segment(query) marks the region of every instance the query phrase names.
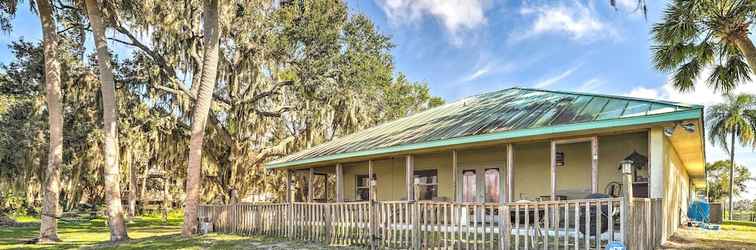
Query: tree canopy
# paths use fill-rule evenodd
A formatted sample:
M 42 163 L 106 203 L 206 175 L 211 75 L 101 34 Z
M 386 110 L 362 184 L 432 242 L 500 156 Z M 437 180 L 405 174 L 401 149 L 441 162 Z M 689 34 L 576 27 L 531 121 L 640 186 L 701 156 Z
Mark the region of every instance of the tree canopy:
M 366 16 L 349 12 L 342 1 L 282 1 L 278 3 L 251 0 L 220 5 L 220 52 L 217 81 L 210 110 L 203 151 L 202 185 L 202 202 L 227 201 L 231 190 L 237 190 L 241 197 L 254 193 L 270 193 L 277 197 L 283 196 L 284 175 L 264 170 L 262 163 L 290 152 L 297 151 L 370 126 L 443 104 L 443 100 L 432 95 L 425 83 L 412 81 L 395 69 L 390 51 L 393 45 L 388 37 L 380 33 Z M 103 1 L 103 17 L 110 44 L 131 48 L 131 53 L 115 53 L 112 61 L 117 98 L 121 180 L 128 180 L 128 168 L 136 168 L 139 195 L 157 189 L 146 181 L 148 170 L 162 171 L 169 177 L 170 191 L 175 198 L 183 194 L 192 108 L 196 100 L 204 45 L 202 39 L 202 3 L 195 1 L 149 1 Z M 65 210 L 73 208 L 80 202 L 99 203 L 104 199 L 102 178 L 103 162 L 102 99 L 93 51 L 84 47 L 81 33 L 91 32 L 84 7 L 64 1 L 54 5 L 60 33 L 60 51 L 64 112 L 64 154 L 62 170 L 62 201 Z M 14 186 L 3 190 L 23 198 L 29 207 L 39 203 L 41 181 L 44 177 L 47 138 L 41 44 L 35 41 L 18 41 L 11 44 L 15 57 L 0 70 L 0 175 L 2 185 Z M 120 185 L 124 193 L 129 185 Z
M 707 163 L 706 165 L 708 189 L 708 196 L 711 201 L 721 201 L 729 195 L 729 176 L 730 162 L 726 160 L 721 160 L 713 163 Z M 735 174 L 733 190 L 734 197 L 746 192 L 748 182 L 754 180 L 748 168 L 743 165 L 735 164 Z

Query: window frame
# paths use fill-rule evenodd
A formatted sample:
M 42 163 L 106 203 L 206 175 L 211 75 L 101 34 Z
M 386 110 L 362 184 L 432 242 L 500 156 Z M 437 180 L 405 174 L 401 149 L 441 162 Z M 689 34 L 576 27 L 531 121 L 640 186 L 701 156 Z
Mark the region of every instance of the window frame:
M 422 178 L 424 177 L 429 179 L 434 182 L 428 183 L 416 183 L 414 184 L 419 185 L 424 188 L 431 187 L 432 193 L 431 191 L 430 199 L 422 199 L 422 197 L 415 197 L 416 200 L 433 200 L 438 198 L 438 189 L 439 185 L 438 178 L 438 169 L 426 169 L 424 170 L 413 170 L 413 181 L 418 178 Z M 419 193 L 418 196 L 422 196 Z
M 369 196 L 370 188 L 370 184 L 371 180 L 368 175 L 369 174 L 357 174 L 355 180 L 355 200 L 362 201 L 366 201 L 370 199 L 362 199 L 360 191 L 366 189 Z M 367 186 L 361 186 L 359 185 L 362 178 L 367 178 Z M 377 180 L 376 175 L 377 174 L 373 174 L 372 176 L 372 180 Z

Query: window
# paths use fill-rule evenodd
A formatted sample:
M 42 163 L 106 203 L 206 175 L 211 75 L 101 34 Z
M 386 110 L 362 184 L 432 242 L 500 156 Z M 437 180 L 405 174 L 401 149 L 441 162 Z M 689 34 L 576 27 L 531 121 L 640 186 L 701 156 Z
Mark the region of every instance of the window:
M 499 192 L 499 187 L 500 182 L 499 169 L 495 168 L 490 168 L 485 170 L 485 188 L 486 186 L 485 201 L 490 202 L 498 203 L 500 199 Z
M 463 183 L 463 193 L 462 202 L 477 202 L 476 195 L 476 174 L 475 170 L 464 170 L 462 179 Z
M 365 201 L 369 200 L 369 196 L 370 188 L 369 190 L 370 181 L 368 177 L 368 175 L 357 175 L 356 182 L 356 199 Z M 374 173 L 373 178 L 375 181 L 376 177 Z
M 438 183 L 437 170 L 420 170 L 414 172 L 414 178 L 420 182 L 416 184 L 418 184 L 419 188 L 419 193 L 416 199 L 421 200 L 432 200 L 437 197 L 438 193 Z

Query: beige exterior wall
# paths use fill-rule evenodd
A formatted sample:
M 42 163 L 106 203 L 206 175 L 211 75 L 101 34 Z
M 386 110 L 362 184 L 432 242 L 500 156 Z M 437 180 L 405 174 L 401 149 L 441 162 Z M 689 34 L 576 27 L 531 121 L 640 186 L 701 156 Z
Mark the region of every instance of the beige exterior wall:
M 501 183 L 506 177 L 506 145 L 499 145 L 491 147 L 458 151 L 458 194 L 453 194 L 451 152 L 415 155 L 415 170 L 436 169 L 438 174 L 439 190 L 438 196 L 451 200 L 455 197 L 461 197 L 461 171 L 469 169 L 477 170 L 477 196 L 481 202 L 484 196 L 483 177 L 486 168 L 499 168 Z M 514 181 L 513 200 L 525 199 L 531 200 L 550 194 L 549 142 L 514 144 Z M 557 150 L 565 153 L 565 165 L 557 168 L 557 193 L 567 195 L 569 199 L 583 198 L 590 193 L 591 159 L 590 142 L 558 145 Z M 617 163 L 634 151 L 647 156 L 647 132 L 635 133 L 599 137 L 599 192 L 603 193 L 606 185 L 613 181 L 621 182 Z M 374 161 L 374 169 L 377 179 L 376 192 L 378 200 L 398 200 L 406 198 L 405 169 L 405 157 Z M 347 201 L 355 200 L 356 188 L 356 175 L 368 175 L 367 163 L 344 164 L 344 194 Z
M 689 204 L 690 194 L 690 187 L 689 176 L 678 155 L 668 139 L 664 138 L 664 181 L 663 185 L 664 189 L 664 198 L 663 202 L 664 220 L 662 223 L 664 228 L 662 237 L 666 239 L 674 233 L 687 215 L 687 209 Z

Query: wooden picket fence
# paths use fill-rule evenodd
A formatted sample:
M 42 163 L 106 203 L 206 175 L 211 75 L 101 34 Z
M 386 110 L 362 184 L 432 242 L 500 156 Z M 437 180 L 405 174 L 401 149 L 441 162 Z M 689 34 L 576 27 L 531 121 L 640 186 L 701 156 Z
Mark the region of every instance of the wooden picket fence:
M 231 205 L 201 205 L 198 220 L 212 223 L 214 231 L 246 235 L 263 235 L 316 242 L 334 246 L 356 246 L 399 249 L 602 249 L 611 241 L 625 242 L 629 249 L 654 249 L 661 240 L 661 199 L 634 199 L 632 208 L 625 208 L 623 200 L 618 198 L 601 199 L 518 203 L 466 203 L 419 201 L 381 201 L 367 202 L 257 204 L 243 203 Z M 627 232 L 622 217 L 628 215 L 633 225 L 633 230 Z

